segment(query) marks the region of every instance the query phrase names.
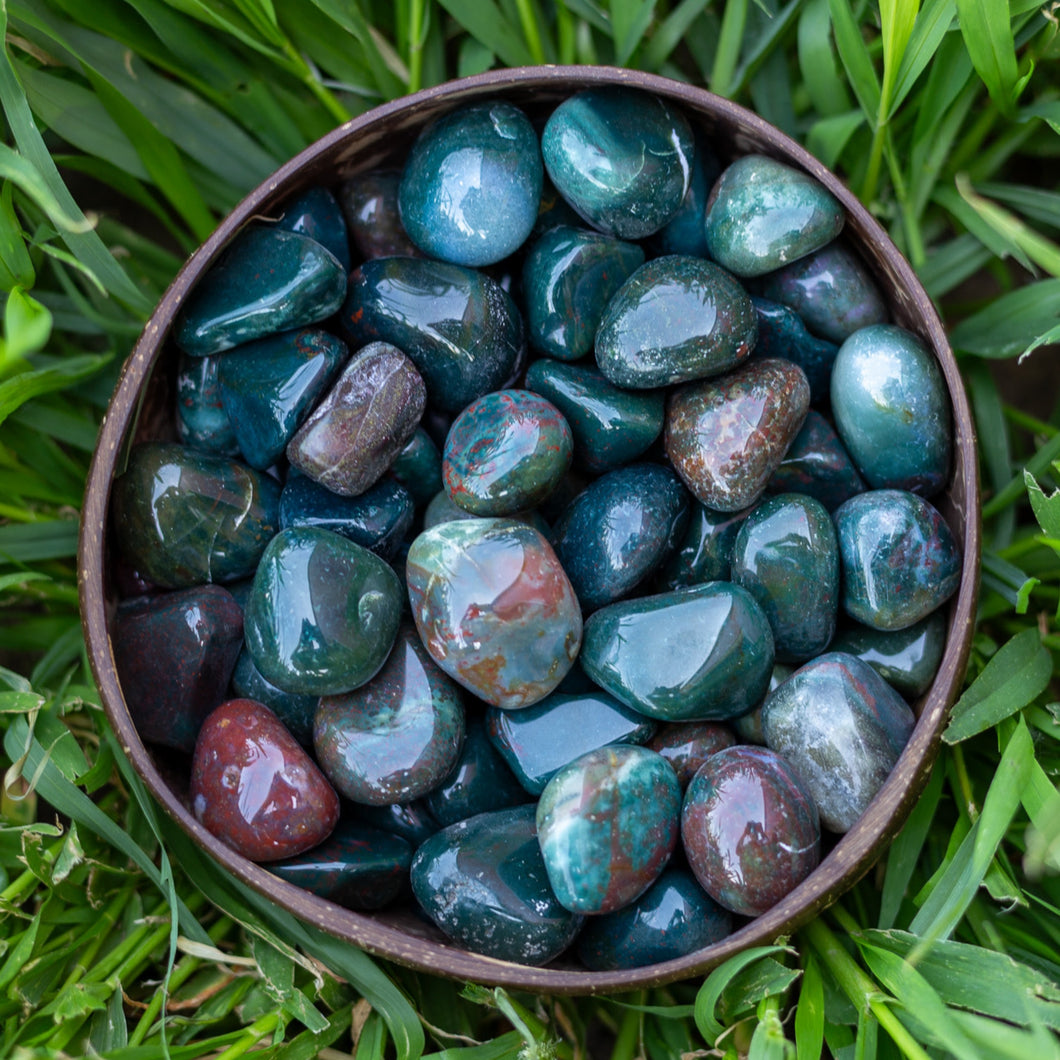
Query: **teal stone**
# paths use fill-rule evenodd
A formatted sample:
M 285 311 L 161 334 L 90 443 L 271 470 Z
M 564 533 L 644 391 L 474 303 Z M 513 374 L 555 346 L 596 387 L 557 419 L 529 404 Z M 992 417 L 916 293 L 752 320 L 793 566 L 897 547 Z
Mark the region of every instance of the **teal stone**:
M 902 488 L 929 498 L 942 490 L 948 480 L 952 461 L 952 424 L 947 390 L 937 361 L 913 334 L 892 325 L 876 325 L 856 332 L 842 344 L 833 370 L 831 397 L 837 432 L 871 489 Z
M 320 328 L 285 332 L 239 346 L 220 357 L 219 378 L 221 397 L 244 459 L 252 467 L 262 470 L 271 466 L 282 456 L 288 442 L 331 384 L 349 355 L 345 343 Z
M 427 808 L 425 800 L 421 799 L 410 803 L 375 806 L 364 804 L 349 804 L 351 819 L 364 826 L 392 834 L 405 840 L 414 850 L 425 840 L 440 830 L 441 826 Z
M 283 690 L 301 694 L 330 695 L 349 691 L 369 681 L 383 664 L 394 643 L 402 610 L 401 586 L 393 570 L 376 555 L 335 533 L 310 527 L 283 529 L 270 543 L 261 559 L 247 603 L 244 618 L 246 647 L 264 678 Z
M 555 489 L 570 467 L 574 444 L 571 430 L 561 412 L 547 400 L 527 390 L 506 389 L 487 394 L 468 405 L 454 420 L 443 449 L 442 470 L 445 489 L 452 501 L 471 515 L 506 516 L 536 507 Z
M 718 582 L 680 591 L 620 602 L 596 611 L 586 622 L 580 664 L 591 679 L 621 702 L 647 716 L 666 721 L 727 720 L 752 710 L 766 694 L 774 660 L 773 636 L 766 615 L 748 591 L 730 583 Z
M 401 179 L 401 171 L 382 169 L 360 174 L 342 183 L 338 189 L 338 199 L 345 218 L 352 247 L 362 260 L 397 256 L 418 257 L 423 254 L 406 233 L 401 221 L 398 203 L 398 191 Z
M 397 198 L 403 226 L 415 244 L 432 257 L 464 266 L 482 266 L 498 262 L 515 252 L 528 237 L 536 221 L 541 193 L 543 169 L 537 135 L 525 113 L 508 103 L 496 100 L 461 107 L 433 122 L 425 128 L 408 152 Z
M 179 441 L 189 448 L 207 450 L 223 456 L 238 456 L 239 444 L 222 401 L 219 383 L 220 356 L 192 357 L 180 352 L 178 360 L 176 384 L 176 428 Z
M 540 798 L 536 813 L 538 836 L 548 878 L 561 905 L 574 912 L 593 915 L 616 911 L 638 898 L 660 877 L 675 848 L 678 836 L 681 795 L 677 778 L 670 765 L 660 756 L 638 745 L 615 745 L 591 751 L 568 764 L 551 778 Z
M 754 508 L 749 508 L 734 512 L 717 512 L 694 500 L 685 534 L 676 550 L 661 569 L 659 581 L 661 589 L 672 590 L 717 581 L 730 581 L 732 549 L 741 525 Z
M 243 646 L 239 654 L 231 679 L 231 687 L 239 698 L 254 700 L 269 708 L 303 747 L 312 748 L 313 722 L 319 697 L 286 692 L 267 681 L 257 668 L 248 650 Z
M 168 443 L 151 442 L 134 447 L 125 471 L 114 481 L 111 518 L 119 549 L 134 569 L 160 587 L 181 588 L 212 582 L 231 582 L 253 574 L 265 549 L 278 529 L 279 482 L 229 458 Z
M 277 227 L 305 235 L 315 240 L 331 252 L 341 264 L 345 272 L 349 272 L 352 265 L 347 227 L 339 202 L 331 191 L 321 186 L 314 186 L 284 204 L 282 216 L 277 222 Z
M 866 489 L 865 483 L 835 431 L 825 418 L 814 409 L 810 409 L 803 426 L 791 444 L 780 464 L 767 483 L 767 491 L 771 493 L 802 493 L 817 498 L 830 513 L 847 500 Z
M 808 331 L 800 316 L 788 306 L 756 296 L 751 296 L 757 317 L 758 337 L 754 353 L 756 357 L 783 358 L 799 365 L 806 374 L 810 389 L 812 403 L 822 403 L 829 399 L 832 368 L 838 351 L 837 344 L 815 337 Z
M 557 189 L 580 216 L 599 231 L 625 239 L 641 239 L 659 230 L 676 216 L 690 184 L 694 141 L 688 120 L 665 100 L 632 88 L 613 86 L 587 89 L 563 101 L 550 115 L 542 135 L 541 147 L 546 171 Z
M 839 546 L 830 514 L 818 500 L 801 494 L 785 494 L 764 500 L 743 523 L 733 548 L 731 580 L 751 593 L 767 615 L 773 634 L 776 660 L 785 663 L 801 663 L 826 650 L 834 634 L 839 604 Z
M 574 499 L 555 525 L 553 535 L 554 548 L 585 613 L 628 595 L 655 571 L 681 539 L 688 521 L 689 496 L 672 469 L 659 464 L 639 463 L 613 471 L 594 481 Z
M 928 690 L 939 668 L 947 639 L 947 623 L 944 615 L 938 610 L 913 625 L 896 631 L 881 631 L 859 624 L 854 624 L 838 633 L 831 646 L 832 650 L 853 655 L 866 662 L 897 691 L 907 698 L 919 697 Z
M 689 187 L 675 216 L 651 238 L 651 243 L 658 254 L 678 254 L 704 258 L 709 256 L 704 230 L 706 209 L 710 193 L 721 171 L 721 165 L 711 145 L 699 130 L 694 130 L 694 152 Z
M 423 515 L 423 529 L 425 530 L 442 523 L 472 518 L 485 518 L 471 515 L 454 503 L 444 489 L 435 495 L 425 509 Z M 513 514 L 510 518 L 526 524 L 539 532 L 548 540 L 551 536 L 551 529 L 538 511 L 529 511 Z
M 811 253 L 833 240 L 843 228 L 845 215 L 841 205 L 823 185 L 810 175 L 766 156 L 751 154 L 738 159 L 722 172 L 712 189 L 705 217 L 705 236 L 710 255 L 719 265 L 740 277 L 753 277 L 778 269 Z
M 561 226 L 570 227 L 580 227 L 583 221 L 564 200 L 546 174 L 543 176 L 541 197 L 539 201 L 538 214 L 528 242 L 532 243 L 545 233 L 553 228 Z
M 862 261 L 843 240 L 835 240 L 812 254 L 760 278 L 756 289 L 764 298 L 786 305 L 796 312 L 810 332 L 822 339 L 839 344 L 860 328 L 889 322 L 890 314 L 880 289 Z
M 660 727 L 646 745 L 669 762 L 676 774 L 683 791 L 705 761 L 714 754 L 737 743 L 731 728 L 719 722 L 699 721 L 691 722 L 669 723 Z
M 348 294 L 340 318 L 352 345 L 357 348 L 378 339 L 395 345 L 410 358 L 425 380 L 430 403 L 445 412 L 458 412 L 476 398 L 505 385 L 515 370 L 526 345 L 521 318 L 509 294 L 495 281 L 481 273 L 454 264 L 410 258 L 389 258 L 366 261 L 350 275 Z
M 595 232 L 569 227 L 554 227 L 534 243 L 525 259 L 522 274 L 522 289 L 529 345 L 538 353 L 566 361 L 578 360 L 592 351 L 597 328 L 606 305 L 631 274 L 644 263 L 645 255 L 641 247 Z
M 525 379 L 527 388 L 542 395 L 558 408 L 568 422 L 574 438 L 574 459 L 579 466 L 594 474 L 602 474 L 635 460 L 647 451 L 662 432 L 665 413 L 665 394 L 663 390 L 628 391 L 614 386 L 594 367 L 542 358 L 530 364 Z
M 427 504 L 443 487 L 441 468 L 441 454 L 438 447 L 422 427 L 417 427 L 412 436 L 390 466 L 389 475 L 408 491 L 417 506 Z
M 755 709 L 731 721 L 732 726 L 741 743 L 765 746 L 765 739 L 761 718 L 763 701 Z M 794 672 L 792 667 L 778 663 L 774 665 L 766 698 L 772 691 L 786 680 Z
M 751 297 L 733 277 L 713 263 L 701 259 L 676 255 L 653 259 L 634 272 L 608 304 L 596 335 L 596 360 L 601 371 L 616 386 L 638 390 L 722 375 L 748 359 L 756 343 L 757 321 Z
M 854 619 L 877 630 L 899 630 L 915 624 L 942 605 L 959 588 L 962 556 L 947 522 L 929 502 L 912 493 L 895 490 L 879 490 L 863 493 L 844 503 L 834 514 L 840 552 L 843 587 L 841 601 L 844 610 Z
M 533 966 L 543 965 L 555 959 L 571 944 L 583 920 L 562 907 L 551 889 L 538 843 L 532 806 L 485 813 L 452 825 L 430 838 L 416 851 L 411 868 L 412 889 L 422 909 L 447 937 L 467 950 L 498 960 Z
M 339 309 L 346 294 L 346 272 L 341 263 L 322 245 L 304 234 L 252 225 L 240 234 L 190 293 L 175 325 L 174 340 L 179 348 L 193 357 L 214 354 L 274 333 L 305 327 L 325 320 Z
M 823 825 L 837 834 L 848 831 L 863 813 L 891 773 L 914 728 L 915 718 L 907 703 L 866 662 L 841 652 L 830 652 L 804 665 L 770 695 L 763 707 L 762 722 L 767 745 L 790 762 L 816 802 Z
M 613 744 L 645 744 L 656 729 L 655 723 L 624 706 L 606 693 L 596 691 L 591 693 L 569 693 L 555 692 L 534 706 L 518 711 L 508 711 L 492 708 L 486 714 L 486 726 L 490 741 L 503 757 L 526 791 L 532 795 L 539 795 L 556 772 L 585 753 Z
M 420 636 L 435 661 L 455 680 L 488 704 L 510 708 L 530 706 L 553 691 L 573 664 L 581 644 L 582 620 L 575 593 L 553 550 L 542 535 L 525 524 L 506 519 L 467 519 L 439 524 L 418 535 L 409 550 L 406 571 L 412 611 Z
M 317 763 L 341 795 L 355 803 L 378 805 L 409 802 L 427 794 L 442 782 L 457 761 L 464 738 L 464 709 L 459 689 L 430 658 L 411 625 L 399 629 L 394 646 L 382 668 L 371 680 L 348 693 L 321 696 L 312 730 Z

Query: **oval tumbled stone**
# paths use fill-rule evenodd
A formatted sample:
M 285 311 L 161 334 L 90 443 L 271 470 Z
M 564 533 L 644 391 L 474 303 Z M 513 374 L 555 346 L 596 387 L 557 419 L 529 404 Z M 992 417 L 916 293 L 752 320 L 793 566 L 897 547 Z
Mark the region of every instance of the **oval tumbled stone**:
M 872 666 L 889 684 L 907 698 L 920 696 L 930 687 L 941 662 L 947 640 L 947 622 L 942 612 L 936 611 L 914 625 L 895 631 L 879 631 L 860 624 L 854 624 L 837 635 L 831 646 L 833 650 L 853 655 Z

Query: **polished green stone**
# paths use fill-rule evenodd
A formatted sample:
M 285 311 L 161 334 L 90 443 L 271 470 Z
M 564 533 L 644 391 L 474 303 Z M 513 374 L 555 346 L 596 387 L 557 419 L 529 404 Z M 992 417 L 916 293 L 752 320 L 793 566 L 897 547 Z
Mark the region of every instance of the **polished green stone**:
M 734 512 L 717 512 L 696 501 L 692 505 L 687 529 L 679 546 L 661 570 L 659 581 L 660 587 L 672 590 L 713 581 L 730 581 L 732 549 L 741 525 L 753 509 L 749 508 Z
M 214 452 L 220 455 L 238 457 L 239 445 L 222 401 L 219 382 L 220 356 L 194 357 L 181 353 L 178 358 L 176 388 L 176 427 L 179 441 L 189 447 Z
M 651 246 L 660 254 L 679 254 L 705 258 L 709 257 L 704 230 L 705 215 L 710 193 L 721 171 L 722 167 L 712 146 L 699 129 L 694 129 L 694 150 L 689 187 L 677 212 L 671 220 L 650 239 Z
M 817 498 L 831 513 L 844 502 L 867 488 L 836 432 L 820 413 L 811 408 L 801 429 L 792 442 L 780 464 L 767 483 L 767 491 L 771 493 L 802 493 Z
M 910 698 L 922 695 L 930 686 L 938 670 L 945 648 L 947 636 L 947 623 L 944 615 L 937 611 L 913 625 L 896 631 L 881 631 L 859 624 L 848 626 L 837 635 L 831 646 L 833 650 L 853 655 L 872 666 L 889 684 L 903 695 Z
M 755 357 L 779 357 L 797 363 L 806 374 L 811 389 L 811 400 L 815 403 L 826 402 L 829 397 L 832 368 L 838 351 L 838 345 L 812 335 L 798 314 L 788 306 L 753 295 L 752 300 L 755 307 L 758 325 L 758 339 L 755 349 Z
M 311 749 L 313 722 L 319 697 L 312 695 L 302 695 L 284 691 L 265 679 L 256 666 L 244 644 L 237 660 L 231 679 L 232 690 L 241 698 L 254 700 L 268 706 L 301 745 Z
M 417 427 L 415 432 L 390 466 L 389 474 L 407 490 L 417 505 L 425 505 L 443 488 L 441 469 L 441 454 L 438 447 L 422 427 Z
M 347 273 L 352 265 L 347 227 L 339 202 L 331 191 L 321 186 L 312 186 L 292 200 L 285 203 L 277 227 L 306 235 L 320 243 L 334 255 Z

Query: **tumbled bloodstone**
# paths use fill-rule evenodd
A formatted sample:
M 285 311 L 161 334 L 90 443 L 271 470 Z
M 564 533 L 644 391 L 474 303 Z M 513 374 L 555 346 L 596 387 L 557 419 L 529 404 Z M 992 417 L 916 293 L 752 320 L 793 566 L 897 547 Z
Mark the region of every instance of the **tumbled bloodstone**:
M 352 264 L 346 223 L 338 201 L 332 191 L 320 186 L 310 188 L 294 199 L 285 203 L 282 215 L 277 223 L 277 227 L 306 235 L 321 244 L 336 257 L 345 271 L 349 272 Z
M 763 155 L 747 155 L 735 161 L 721 174 L 712 189 L 705 216 L 705 234 L 710 256 L 722 266 L 738 276 L 749 277 L 772 271 L 815 251 L 835 238 L 843 227 L 845 217 L 842 207 L 826 188 L 810 175 Z
M 779 466 L 767 483 L 767 491 L 771 493 L 802 493 L 817 498 L 830 513 L 844 502 L 867 488 L 837 434 L 820 413 L 811 408 L 802 428 L 792 443 Z
M 327 319 L 342 305 L 346 287 L 346 271 L 334 255 L 309 236 L 276 228 L 253 226 L 242 231 L 191 292 L 177 320 L 173 339 L 178 347 L 193 357 L 213 354 L 277 332 L 304 327 Z
M 834 635 L 839 601 L 839 549 L 831 517 L 819 500 L 800 494 L 784 494 L 764 500 L 742 524 L 733 548 L 731 580 L 749 591 L 765 612 L 773 632 L 776 660 L 787 663 L 802 662 L 825 650 Z
M 442 827 L 427 808 L 425 801 L 421 799 L 405 804 L 393 804 L 378 806 L 370 806 L 366 804 L 350 805 L 351 818 L 367 827 L 380 830 L 402 838 L 414 849 Z
M 424 378 L 431 404 L 446 412 L 458 412 L 477 397 L 504 386 L 512 375 L 525 347 L 522 320 L 510 296 L 495 280 L 474 270 L 449 263 L 409 258 L 390 258 L 367 261 L 351 273 L 347 298 L 340 318 L 354 347 L 377 339 L 393 344 L 406 353 Z
M 339 818 L 339 798 L 314 763 L 269 709 L 253 700 L 235 699 L 222 704 L 205 720 L 195 746 L 189 792 L 192 808 L 197 819 L 213 834 L 238 853 L 252 861 L 271 862 L 291 857 L 317 846 L 332 832 Z
M 416 505 L 427 504 L 443 487 L 441 469 L 441 454 L 438 447 L 422 427 L 417 427 L 412 436 L 390 466 L 389 475 L 404 487 Z
M 341 821 L 329 838 L 312 850 L 269 866 L 269 871 L 281 879 L 344 907 L 356 910 L 374 910 L 384 908 L 401 894 L 407 882 L 413 851 L 409 843 L 397 835 L 349 821 Z
M 260 702 L 271 710 L 301 745 L 312 749 L 312 736 L 313 722 L 319 698 L 314 695 L 301 695 L 283 691 L 265 679 L 256 666 L 251 655 L 244 646 L 240 652 L 231 679 L 231 687 L 237 697 Z
M 586 967 L 595 972 L 643 967 L 683 957 L 721 941 L 733 932 L 732 914 L 713 900 L 700 886 L 691 872 L 682 868 L 668 867 L 654 884 L 638 899 L 626 907 L 611 913 L 588 918 L 578 938 L 576 951 Z
M 280 487 L 275 480 L 229 458 L 168 443 L 152 442 L 133 447 L 126 470 L 114 482 L 111 517 L 120 550 L 133 567 L 157 585 L 174 588 L 237 580 L 252 575 L 263 552 L 277 530 Z
M 765 742 L 761 716 L 765 698 L 761 703 L 750 712 L 732 720 L 731 725 L 739 739 L 739 742 L 764 746 Z M 794 672 L 792 667 L 777 663 L 773 668 L 766 697 L 788 678 Z
M 599 368 L 614 385 L 638 390 L 716 376 L 733 368 L 750 357 L 757 335 L 757 319 L 750 296 L 732 276 L 710 261 L 675 255 L 651 260 L 635 271 L 610 301 L 597 331 L 595 349 Z
M 398 190 L 402 174 L 397 170 L 375 170 L 354 177 L 344 182 L 338 189 L 338 199 L 347 223 L 351 242 L 361 258 L 366 259 L 400 256 L 418 256 L 422 253 L 409 237 L 402 226 L 398 205 Z
M 630 274 L 644 263 L 645 255 L 641 247 L 596 232 L 561 226 L 549 230 L 534 243 L 524 262 L 522 276 L 528 338 L 531 347 L 540 353 L 565 361 L 578 360 L 592 351 L 596 331 L 605 307 Z
M 554 547 L 584 611 L 593 610 L 627 595 L 654 571 L 680 541 L 688 518 L 689 496 L 676 475 L 664 465 L 642 463 L 615 470 L 596 480 L 574 499 L 554 527 Z
M 714 722 L 686 722 L 663 725 L 645 745 L 662 756 L 670 763 L 678 777 L 682 790 L 686 787 L 701 765 L 713 754 L 736 743 L 736 739 L 731 729 L 726 725 Z
M 442 523 L 422 532 L 410 547 L 406 571 L 413 614 L 420 636 L 431 655 L 447 673 L 487 703 L 508 708 L 529 706 L 552 692 L 573 664 L 581 642 L 582 618 L 575 594 L 551 547 L 541 534 L 525 524 L 506 519 L 473 519 Z
M 903 696 L 916 697 L 927 691 L 937 672 L 946 645 L 947 627 L 945 616 L 937 611 L 913 625 L 896 631 L 881 631 L 859 624 L 853 624 L 839 633 L 831 645 L 832 649 L 853 655 L 866 662 Z
M 759 703 L 767 689 L 774 658 L 772 634 L 765 614 L 747 591 L 731 583 L 717 582 L 681 591 L 619 602 L 595 612 L 586 622 L 580 664 L 591 679 L 622 702 L 645 715 L 667 721 L 724 720 L 744 714 Z
M 843 504 L 834 514 L 839 544 L 843 585 L 841 601 L 844 610 L 853 618 L 877 630 L 897 630 L 910 626 L 938 608 L 955 592 L 960 582 L 961 560 L 959 549 L 946 521 L 928 501 L 911 493 L 897 490 L 866 491 Z
M 913 334 L 893 325 L 876 325 L 856 332 L 841 346 L 832 375 L 832 408 L 838 432 L 858 468 L 872 489 L 896 488 L 929 497 L 939 492 L 948 480 L 952 456 L 951 417 L 947 391 L 937 361 Z
M 812 795 L 825 827 L 840 834 L 850 829 L 872 801 L 894 767 L 914 727 L 915 719 L 905 700 L 866 663 L 845 653 L 829 652 L 806 664 L 771 693 L 763 706 L 762 721 L 766 744 L 789 761 Z
M 220 357 L 219 378 L 222 400 L 245 460 L 252 468 L 263 469 L 270 467 L 283 453 L 290 439 L 338 373 L 349 354 L 345 344 L 324 330 L 314 328 L 285 332 L 242 345 Z
M 667 456 L 691 491 L 706 506 L 722 512 L 736 512 L 751 505 L 758 499 L 801 428 L 809 408 L 809 389 L 804 372 L 796 365 L 780 359 L 755 360 L 725 377 L 687 385 L 675 392 L 669 404 L 665 434 Z
M 666 589 L 676 589 L 713 581 L 730 581 L 732 548 L 741 525 L 753 509 L 749 508 L 736 512 L 717 512 L 696 501 L 692 506 L 687 530 L 677 550 L 661 569 L 660 586 Z
M 176 386 L 176 426 L 179 441 L 188 447 L 210 451 L 226 456 L 236 456 L 240 450 L 222 401 L 218 380 L 219 356 L 205 357 L 191 357 L 181 352 L 178 359 Z
M 399 210 L 404 227 L 414 242 L 432 257 L 466 266 L 481 266 L 498 262 L 518 249 L 528 237 L 537 218 L 543 170 L 537 135 L 525 113 L 508 103 L 496 100 L 463 106 L 431 123 L 423 130 L 408 153 L 399 189 Z
M 812 402 L 819 403 L 828 401 L 832 368 L 838 351 L 838 345 L 811 335 L 799 315 L 788 306 L 753 295 L 752 300 L 757 315 L 758 337 L 754 352 L 755 357 L 782 358 L 798 364 L 806 374 L 810 389 Z
M 575 912 L 590 914 L 613 912 L 639 897 L 661 875 L 675 847 L 678 835 L 681 795 L 675 772 L 661 756 L 636 745 L 614 745 L 586 753 L 557 772 L 546 786 L 537 806 L 537 826 L 541 849 L 550 882 L 562 906 Z
M 245 643 L 263 677 L 283 690 L 304 694 L 329 695 L 349 691 L 370 680 L 383 664 L 394 643 L 402 608 L 401 586 L 393 570 L 375 554 L 334 533 L 309 527 L 283 529 L 271 542 L 261 560 L 245 610 Z
M 378 675 L 352 692 L 321 697 L 314 722 L 313 739 L 317 762 L 339 792 L 355 803 L 381 804 L 409 802 L 429 792 L 443 780 L 457 761 L 464 737 L 464 709 L 458 687 L 433 663 L 411 626 L 400 628 L 394 647 Z
M 242 613 L 234 597 L 220 586 L 206 585 L 146 598 L 118 609 L 112 644 L 124 700 L 142 740 L 191 752 L 204 718 L 227 698 L 227 689 L 242 643 Z
M 586 693 L 555 692 L 534 706 L 518 711 L 508 711 L 492 708 L 487 712 L 486 721 L 490 741 L 500 752 L 526 791 L 538 796 L 558 770 L 583 754 L 607 745 L 622 743 L 645 744 L 655 730 L 655 723 L 631 710 L 602 691 Z
M 681 837 L 690 866 L 703 889 L 723 906 L 741 915 L 756 916 L 769 910 L 807 877 L 816 868 L 820 858 L 820 820 L 808 786 L 785 759 L 767 748 L 737 746 L 718 752 L 703 765 L 688 787 L 682 808 Z
M 694 130 L 694 152 L 688 189 L 674 217 L 652 237 L 651 242 L 659 254 L 681 254 L 704 258 L 709 256 L 704 231 L 705 214 L 710 192 L 722 169 L 716 154 L 707 140 L 698 130 Z
M 451 939 L 472 953 L 531 966 L 543 965 L 556 958 L 573 940 L 582 922 L 558 902 L 547 877 L 536 833 L 533 806 L 488 812 L 451 825 L 425 842 L 415 853 L 411 871 L 412 889 L 424 912 Z
M 426 392 L 423 380 L 409 359 L 399 349 L 384 342 L 370 343 L 351 358 L 338 380 L 286 446 L 290 464 L 331 491 L 347 497 L 360 496 L 380 479 L 414 433 L 426 404 Z
M 558 192 L 545 172 L 542 182 L 542 190 L 538 208 L 538 214 L 528 242 L 531 243 L 550 230 L 557 227 L 580 227 L 583 221 L 566 202 Z

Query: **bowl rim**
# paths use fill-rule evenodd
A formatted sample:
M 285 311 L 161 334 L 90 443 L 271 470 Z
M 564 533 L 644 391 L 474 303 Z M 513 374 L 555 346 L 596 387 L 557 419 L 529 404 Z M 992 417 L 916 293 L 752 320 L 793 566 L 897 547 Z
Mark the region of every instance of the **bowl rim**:
M 649 73 L 606 66 L 533 66 L 498 70 L 452 81 L 385 103 L 343 124 L 301 151 L 245 196 L 183 265 L 151 315 L 122 370 L 104 418 L 86 482 L 78 551 L 78 578 L 82 623 L 91 667 L 105 709 L 124 753 L 168 815 L 224 868 L 259 893 L 339 939 L 402 965 L 452 978 L 555 994 L 609 993 L 662 985 L 700 975 L 748 947 L 775 942 L 816 916 L 866 873 L 901 827 L 927 781 L 948 715 L 965 676 L 975 621 L 980 550 L 979 487 L 974 425 L 960 373 L 936 310 L 910 266 L 875 219 L 835 175 L 795 141 L 747 109 L 702 88 Z M 770 153 L 816 177 L 841 203 L 861 251 L 870 248 L 908 304 L 903 307 L 939 363 L 951 401 L 955 442 L 952 476 L 945 496 L 960 524 L 956 534 L 962 549 L 962 581 L 949 606 L 946 649 L 931 688 L 921 699 L 916 727 L 892 772 L 865 813 L 804 882 L 773 907 L 720 942 L 680 958 L 640 968 L 600 972 L 559 967 L 531 967 L 488 957 L 414 935 L 370 916 L 345 909 L 274 877 L 264 866 L 246 861 L 201 826 L 166 782 L 135 729 L 118 682 L 105 603 L 106 535 L 111 484 L 124 448 L 135 427 L 140 400 L 152 372 L 167 350 L 166 339 L 185 297 L 202 272 L 242 227 L 277 201 L 314 183 L 307 177 L 367 130 L 384 129 L 393 118 L 416 120 L 489 93 L 548 92 L 571 94 L 584 88 L 623 85 L 654 93 L 684 108 L 695 123 L 706 120 L 768 146 Z

